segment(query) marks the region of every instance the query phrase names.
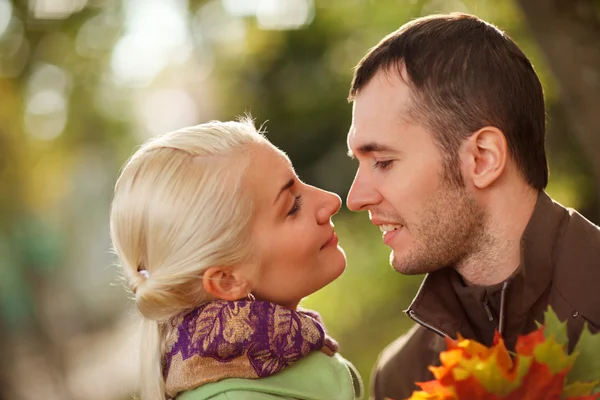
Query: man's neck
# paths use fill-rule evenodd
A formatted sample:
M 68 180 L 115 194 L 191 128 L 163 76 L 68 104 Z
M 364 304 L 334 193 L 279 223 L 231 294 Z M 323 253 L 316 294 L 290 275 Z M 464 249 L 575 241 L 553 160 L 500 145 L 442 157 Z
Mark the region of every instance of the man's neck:
M 521 257 L 521 239 L 524 231 L 532 216 L 537 200 L 539 191 L 528 187 L 508 194 L 490 194 L 486 206 L 488 216 L 484 234 L 475 252 L 455 267 L 466 283 L 483 286 L 490 286 L 504 281 L 510 277 L 520 265 Z

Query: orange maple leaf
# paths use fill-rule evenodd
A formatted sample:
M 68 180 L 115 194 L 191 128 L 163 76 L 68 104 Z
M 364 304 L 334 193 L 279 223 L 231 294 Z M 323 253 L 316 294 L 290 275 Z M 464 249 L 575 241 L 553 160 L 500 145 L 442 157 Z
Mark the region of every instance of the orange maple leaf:
M 565 386 L 568 374 L 577 358 L 577 352 L 569 355 L 557 327 L 548 327 L 548 338 L 544 333 L 544 326 L 526 335 L 519 336 L 515 348 L 514 358 L 511 357 L 500 334 L 496 331 L 491 348 L 472 340 L 467 340 L 459 335 L 457 340 L 446 339 L 447 350 L 440 354 L 441 367 L 430 367 L 435 379 L 431 381 L 419 383 L 421 391 L 415 391 L 409 400 L 596 400 L 600 400 L 600 394 L 590 395 L 598 385 L 600 380 L 571 382 Z
M 515 351 L 519 354 L 525 356 L 529 356 L 533 355 L 534 348 L 545 340 L 543 328 L 542 326 L 540 329 L 534 331 L 529 334 L 518 337 L 515 347 Z
M 506 397 L 505 400 L 560 400 L 566 375 L 568 371 L 565 370 L 557 374 L 552 374 L 548 366 L 534 361 L 531 365 L 520 386 Z
M 470 376 L 470 377 L 466 379 L 461 381 L 457 381 L 454 386 L 454 390 L 456 394 L 456 399 L 467 399 L 490 400 L 499 400 L 500 398 L 495 394 L 488 392 L 474 376 Z

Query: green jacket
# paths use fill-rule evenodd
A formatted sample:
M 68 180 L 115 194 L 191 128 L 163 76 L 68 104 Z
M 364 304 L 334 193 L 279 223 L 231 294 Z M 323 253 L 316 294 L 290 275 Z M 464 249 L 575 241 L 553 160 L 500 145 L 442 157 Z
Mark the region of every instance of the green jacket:
M 271 399 L 318 400 L 349 400 L 362 399 L 363 393 L 362 383 L 359 375 L 352 364 L 337 354 L 332 357 L 328 356 L 321 352 L 315 351 L 296 363 L 269 377 L 258 379 L 245 379 L 233 378 L 207 384 L 193 390 L 185 392 L 177 396 L 177 400 L 248 400 Z

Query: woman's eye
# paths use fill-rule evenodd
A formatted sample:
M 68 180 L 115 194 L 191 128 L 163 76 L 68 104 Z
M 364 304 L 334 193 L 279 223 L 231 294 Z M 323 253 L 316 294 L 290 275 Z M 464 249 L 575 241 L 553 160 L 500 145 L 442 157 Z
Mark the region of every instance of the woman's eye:
M 288 213 L 288 216 L 292 216 L 299 212 L 302 205 L 302 196 L 300 195 L 298 195 L 294 197 L 294 203 L 292 207 Z
M 387 170 L 387 169 L 391 168 L 392 164 L 393 164 L 393 160 L 386 160 L 384 161 L 377 161 L 374 165 L 374 169 L 376 169 Z

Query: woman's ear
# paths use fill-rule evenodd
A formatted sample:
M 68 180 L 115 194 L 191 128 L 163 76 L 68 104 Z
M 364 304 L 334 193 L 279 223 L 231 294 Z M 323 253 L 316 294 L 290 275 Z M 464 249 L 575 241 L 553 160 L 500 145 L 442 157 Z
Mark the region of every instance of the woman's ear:
M 218 267 L 211 267 L 204 271 L 202 278 L 203 287 L 208 294 L 220 299 L 230 301 L 238 300 L 246 297 L 250 292 L 250 284 L 240 273 L 236 273 L 235 269 L 231 267 Z

